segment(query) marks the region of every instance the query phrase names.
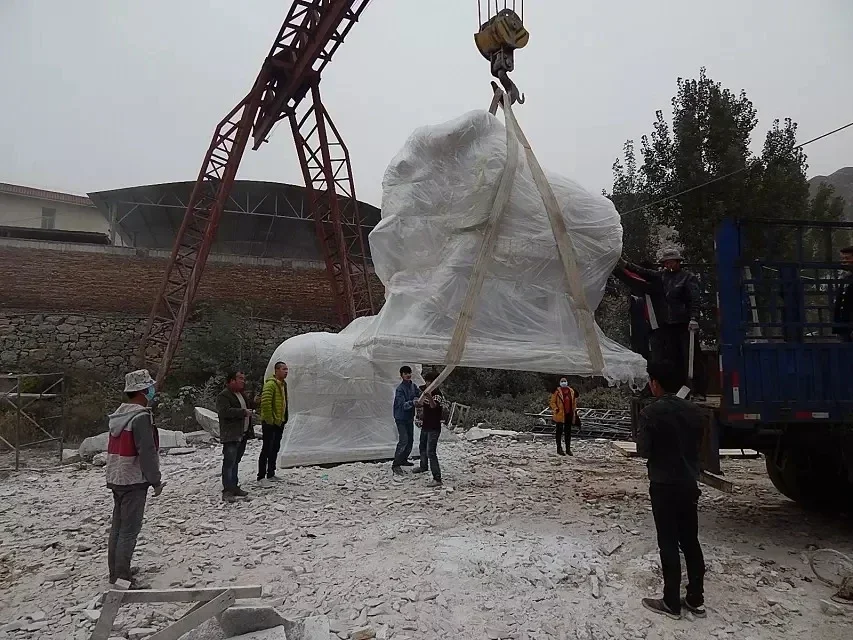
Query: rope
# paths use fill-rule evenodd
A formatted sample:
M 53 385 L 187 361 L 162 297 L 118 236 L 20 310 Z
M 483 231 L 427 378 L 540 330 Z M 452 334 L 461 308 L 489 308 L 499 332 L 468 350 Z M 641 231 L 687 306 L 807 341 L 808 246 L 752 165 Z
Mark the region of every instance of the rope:
M 569 286 L 571 300 L 575 309 L 579 327 L 584 333 L 593 371 L 600 375 L 604 367 L 603 356 L 595 327 L 593 314 L 588 304 L 577 266 L 577 259 L 555 195 L 527 139 L 514 116 L 510 102 L 505 93 L 493 83 L 494 96 L 490 110 L 495 111 L 498 104 L 503 108 L 506 124 L 507 162 L 502 173 L 489 216 L 485 224 L 483 236 L 466 293 L 445 359 L 445 368 L 423 393 L 430 393 L 444 381 L 458 365 L 462 358 L 476 303 L 482 289 L 488 263 L 493 255 L 498 236 L 499 223 L 508 205 L 519 163 L 519 146 L 523 147 L 535 183 L 540 193 L 549 218 Z
M 853 560 L 848 556 L 833 549 L 818 549 L 809 557 L 809 565 L 815 575 L 820 581 L 828 586 L 836 588 L 841 588 L 846 578 L 842 577 L 841 581 L 837 582 L 821 576 L 815 566 L 815 560 L 819 554 L 833 554 L 837 559 L 841 561 L 840 564 L 847 564 L 848 572 L 853 576 Z

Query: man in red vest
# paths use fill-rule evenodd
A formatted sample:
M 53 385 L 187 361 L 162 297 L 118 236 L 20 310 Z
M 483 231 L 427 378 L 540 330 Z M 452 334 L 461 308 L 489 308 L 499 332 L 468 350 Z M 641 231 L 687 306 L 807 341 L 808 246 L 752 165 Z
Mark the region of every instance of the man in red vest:
M 153 486 L 153 496 L 159 496 L 163 487 L 159 466 L 159 439 L 149 406 L 155 395 L 155 383 L 147 370 L 139 370 L 126 374 L 124 392 L 128 398 L 115 412 L 109 415 L 109 437 L 107 455 L 106 476 L 107 486 L 113 491 L 114 505 L 108 551 L 110 583 L 114 584 L 119 580 L 126 581 L 131 588 L 143 588 L 132 579 L 131 561 L 142 524 L 148 488 Z

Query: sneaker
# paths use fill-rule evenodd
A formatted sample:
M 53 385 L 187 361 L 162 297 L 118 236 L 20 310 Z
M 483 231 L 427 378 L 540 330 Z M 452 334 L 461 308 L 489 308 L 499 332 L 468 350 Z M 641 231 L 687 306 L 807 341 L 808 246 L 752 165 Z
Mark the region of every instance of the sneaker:
M 245 498 L 249 496 L 249 494 L 244 490 L 240 487 L 238 486 L 233 492 L 233 496 L 240 498 Z
M 412 473 L 414 474 L 418 474 L 427 472 L 428 470 L 427 468 L 423 468 L 419 467 L 414 469 L 413 469 Z
M 563 450 L 558 448 L 557 450 L 557 454 L 560 456 L 565 456 L 566 454 Z
M 257 483 L 259 487 L 264 488 L 270 488 L 274 485 L 273 484 L 271 480 L 266 478 L 260 479 Z
M 399 476 L 406 475 L 403 471 L 400 466 L 393 466 L 392 469 L 393 474 Z
M 443 486 L 441 480 L 438 480 L 434 479 L 429 482 L 428 482 L 426 486 L 431 488 L 435 488 Z
M 272 475 L 268 475 L 266 479 L 269 481 L 274 482 L 284 482 L 284 480 L 273 473 Z
M 664 615 L 675 620 L 679 620 L 683 617 L 680 612 L 676 613 L 671 610 L 669 606 L 665 603 L 663 599 L 644 598 L 642 601 L 642 605 L 648 610 L 658 614 Z
M 134 578 L 132 578 L 130 582 L 129 590 L 147 590 L 151 589 L 151 585 L 141 580 Z
M 565 455 L 569 456 L 573 456 L 573 452 L 569 449 L 568 448 Z
M 414 463 L 413 463 L 409 461 L 405 461 L 401 463 L 401 466 L 410 467 L 415 466 Z
M 694 606 L 690 604 L 686 598 L 682 598 L 681 603 L 683 608 L 687 610 L 697 618 L 707 618 L 707 613 L 704 604 L 698 606 Z
M 229 491 L 222 491 L 222 500 L 227 503 L 231 504 L 232 503 L 236 503 L 237 499 L 234 494 Z

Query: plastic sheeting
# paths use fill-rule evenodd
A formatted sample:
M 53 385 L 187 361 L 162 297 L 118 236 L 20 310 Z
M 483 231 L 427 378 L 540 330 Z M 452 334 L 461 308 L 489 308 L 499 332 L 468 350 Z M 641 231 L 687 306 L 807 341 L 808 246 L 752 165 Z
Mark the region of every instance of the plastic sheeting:
M 388 167 L 383 182 L 382 219 L 369 236 L 374 267 L 386 290 L 386 303 L 374 321 L 365 324 L 354 344 L 368 362 L 444 363 L 499 181 L 507 159 L 506 129 L 499 119 L 485 111 L 473 111 L 444 124 L 417 129 Z M 568 294 L 568 284 L 547 214 L 522 152 L 508 206 L 499 224 L 495 255 L 485 264 L 486 273 L 460 366 L 486 367 L 559 373 L 565 375 L 591 375 L 595 373 Z M 602 299 L 605 284 L 622 251 L 622 226 L 613 204 L 603 196 L 589 193 L 570 179 L 549 172 L 548 176 L 577 256 L 579 270 L 590 308 L 596 308 Z M 605 362 L 604 376 L 613 381 L 637 382 L 645 377 L 645 359 L 607 338 L 596 326 Z
M 376 364 L 352 349 L 354 340 L 374 319 L 361 317 L 337 334 L 318 332 L 303 334 L 288 339 L 275 350 L 266 369 L 266 378 L 272 375 L 276 361 L 286 362 L 289 368 L 288 385 L 289 417 L 282 441 L 278 464 L 282 467 L 371 460 L 392 459 L 398 438 L 392 410 L 395 387 L 400 383 L 399 369 L 403 362 L 395 358 L 391 364 Z M 415 384 L 424 384 L 418 365 L 410 363 L 414 371 Z

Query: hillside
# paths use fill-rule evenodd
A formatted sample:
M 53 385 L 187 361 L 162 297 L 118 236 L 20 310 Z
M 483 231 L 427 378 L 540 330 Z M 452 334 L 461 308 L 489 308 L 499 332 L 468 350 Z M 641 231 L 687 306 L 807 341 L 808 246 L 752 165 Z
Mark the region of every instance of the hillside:
M 840 169 L 828 176 L 815 176 L 809 180 L 810 190 L 811 195 L 814 196 L 820 183 L 826 183 L 834 187 L 834 195 L 844 198 L 845 202 L 845 215 L 847 219 L 853 221 L 853 166 Z

